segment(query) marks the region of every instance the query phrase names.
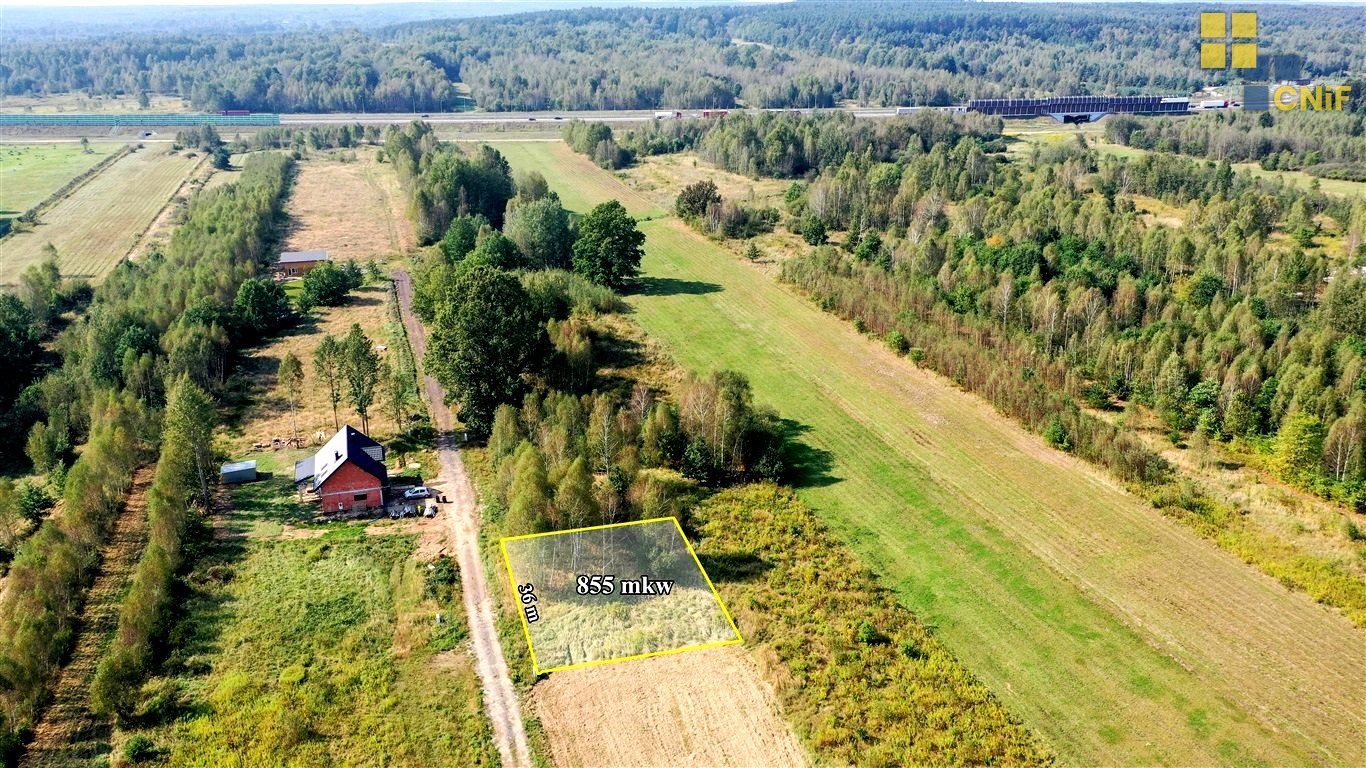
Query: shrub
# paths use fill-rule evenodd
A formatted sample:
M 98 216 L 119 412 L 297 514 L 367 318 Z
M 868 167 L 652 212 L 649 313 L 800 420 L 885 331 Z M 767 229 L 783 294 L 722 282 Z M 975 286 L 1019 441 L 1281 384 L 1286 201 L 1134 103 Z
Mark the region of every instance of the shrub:
M 123 753 L 124 759 L 132 763 L 140 763 L 156 758 L 157 752 L 154 742 L 149 737 L 139 734 L 132 737 L 125 743 Z
M 1043 436 L 1050 446 L 1066 451 L 1070 450 L 1071 446 L 1066 429 L 1059 417 L 1055 415 L 1050 419 L 1043 432 Z
M 898 354 L 903 355 L 907 354 L 910 350 L 909 342 L 899 330 L 892 330 L 887 333 L 885 340 L 888 347 Z

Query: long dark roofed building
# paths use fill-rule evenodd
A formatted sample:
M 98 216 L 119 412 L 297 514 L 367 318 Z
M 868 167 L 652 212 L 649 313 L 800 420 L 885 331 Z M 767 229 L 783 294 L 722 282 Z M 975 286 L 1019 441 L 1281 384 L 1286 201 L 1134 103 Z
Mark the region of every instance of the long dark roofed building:
M 1186 114 L 1189 110 L 1189 97 L 1139 96 L 1064 96 L 1059 97 L 1010 99 L 976 99 L 969 101 L 967 110 L 1010 118 L 1026 118 L 1048 116 L 1065 123 L 1093 122 L 1110 113 L 1139 114 Z

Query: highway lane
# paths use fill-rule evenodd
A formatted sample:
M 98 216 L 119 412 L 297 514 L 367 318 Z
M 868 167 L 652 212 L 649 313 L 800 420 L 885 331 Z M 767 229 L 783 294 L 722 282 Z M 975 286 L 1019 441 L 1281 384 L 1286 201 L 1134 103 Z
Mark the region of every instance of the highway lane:
M 629 123 L 645 122 L 655 118 L 656 110 L 599 110 L 593 111 L 489 112 L 407 113 L 381 113 L 311 114 L 303 113 L 281 114 L 281 125 L 314 125 L 345 124 L 379 125 L 404 124 L 417 119 L 435 125 L 459 125 L 555 124 L 575 120 Z M 809 109 L 790 109 L 750 110 L 739 109 L 723 110 L 731 113 L 769 111 L 811 113 L 815 111 L 846 111 L 858 118 L 882 118 L 896 116 L 896 108 L 836 108 L 819 110 Z M 686 118 L 702 118 L 702 110 L 698 109 L 677 110 Z M 657 110 L 671 112 L 675 110 Z

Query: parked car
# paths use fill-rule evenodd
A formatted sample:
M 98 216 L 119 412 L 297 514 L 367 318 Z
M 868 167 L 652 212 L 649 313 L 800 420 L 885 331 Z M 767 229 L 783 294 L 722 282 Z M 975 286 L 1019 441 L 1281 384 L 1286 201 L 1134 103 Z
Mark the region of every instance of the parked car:
M 424 486 L 417 486 L 404 491 L 403 495 L 405 499 L 418 499 L 429 498 L 431 495 L 431 490 Z
M 427 518 L 434 518 L 436 515 L 438 510 L 436 502 L 430 499 L 425 502 L 423 512 L 423 516 Z

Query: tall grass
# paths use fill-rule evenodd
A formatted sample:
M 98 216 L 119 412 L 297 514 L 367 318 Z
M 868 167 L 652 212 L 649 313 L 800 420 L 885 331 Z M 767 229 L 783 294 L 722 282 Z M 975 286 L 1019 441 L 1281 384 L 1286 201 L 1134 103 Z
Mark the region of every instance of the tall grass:
M 1040 765 L 1054 762 L 1045 746 L 1007 711 L 874 577 L 792 492 L 772 485 L 753 485 L 722 491 L 701 504 L 691 519 L 700 540 L 698 554 L 734 616 L 749 647 L 776 688 L 786 715 L 808 746 L 825 762 L 866 766 L 946 765 Z

